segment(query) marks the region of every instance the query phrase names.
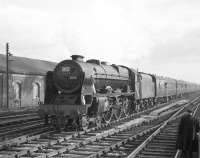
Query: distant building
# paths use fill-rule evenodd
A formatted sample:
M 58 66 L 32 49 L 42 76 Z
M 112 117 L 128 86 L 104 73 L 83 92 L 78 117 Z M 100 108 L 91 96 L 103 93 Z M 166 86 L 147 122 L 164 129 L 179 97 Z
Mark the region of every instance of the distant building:
M 40 60 L 12 56 L 8 58 L 10 59 L 9 63 L 9 108 L 12 109 L 16 109 L 22 107 L 26 107 L 37 106 L 40 102 L 44 102 L 45 82 L 45 75 L 47 71 L 52 71 L 57 63 Z M 0 109 L 6 109 L 6 56 L 1 54 L 0 55 Z

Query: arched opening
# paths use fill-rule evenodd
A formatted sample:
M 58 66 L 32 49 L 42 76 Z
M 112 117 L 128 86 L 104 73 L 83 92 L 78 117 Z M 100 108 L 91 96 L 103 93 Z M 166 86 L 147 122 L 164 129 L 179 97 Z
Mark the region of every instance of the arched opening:
M 14 84 L 14 92 L 15 102 L 15 106 L 21 106 L 21 95 L 22 91 L 21 84 L 22 83 L 16 82 Z
M 40 84 L 36 82 L 34 83 L 33 84 L 33 104 L 35 105 L 39 105 L 40 103 Z
M 17 82 L 17 83 L 14 84 L 14 85 L 15 99 L 18 100 L 22 99 L 21 98 L 21 84 Z
M 39 99 L 40 97 L 40 84 L 36 82 L 36 83 L 33 84 L 33 99 Z

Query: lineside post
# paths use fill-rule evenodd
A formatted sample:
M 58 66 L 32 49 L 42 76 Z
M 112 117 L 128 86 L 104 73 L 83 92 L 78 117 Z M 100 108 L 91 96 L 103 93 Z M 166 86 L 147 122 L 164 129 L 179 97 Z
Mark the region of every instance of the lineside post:
M 13 56 L 12 55 L 9 51 L 9 43 L 6 43 L 6 106 L 8 110 L 9 106 L 9 56 Z
M 6 43 L 6 106 L 8 110 L 9 106 L 9 74 L 8 69 L 9 71 L 8 64 L 9 58 L 8 60 L 9 56 L 9 43 Z

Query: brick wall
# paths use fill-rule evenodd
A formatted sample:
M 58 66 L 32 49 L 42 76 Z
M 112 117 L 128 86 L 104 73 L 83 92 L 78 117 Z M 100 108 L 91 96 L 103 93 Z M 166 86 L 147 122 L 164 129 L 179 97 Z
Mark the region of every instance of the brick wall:
M 44 102 L 45 82 L 45 76 L 39 75 L 32 75 L 16 74 L 12 74 L 10 75 L 9 76 L 9 108 L 13 108 L 28 107 L 37 106 L 39 102 Z M 2 109 L 6 107 L 6 77 L 4 73 L 2 78 L 0 74 L 0 97 L 0 98 L 2 101 L 0 101 Z M 37 88 L 33 88 L 37 85 L 39 89 L 38 97 L 34 96 L 38 93 L 32 91 Z M 3 85 L 1 87 L 1 77 L 3 81 Z M 1 95 L 1 94 L 3 93 L 3 95 Z M 2 96 L 2 100 L 1 97 Z

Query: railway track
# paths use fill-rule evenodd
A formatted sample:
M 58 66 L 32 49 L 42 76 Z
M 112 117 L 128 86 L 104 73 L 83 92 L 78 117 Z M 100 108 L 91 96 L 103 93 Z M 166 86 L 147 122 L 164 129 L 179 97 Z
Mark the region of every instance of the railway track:
M 134 115 L 130 117 L 131 121 L 126 118 L 120 120 L 110 124 L 111 125 L 106 125 L 102 128 L 95 128 L 84 131 L 79 132 L 74 134 L 73 132 L 69 132 L 53 133 L 34 136 L 31 138 L 27 138 L 22 141 L 18 141 L 15 145 L 6 146 L 1 146 L 0 156 L 1 154 L 4 157 L 35 157 L 39 158 L 44 157 L 51 157 L 55 156 L 58 157 L 62 157 L 64 153 L 66 156 L 83 157 L 94 157 L 100 155 L 105 154 L 106 151 L 109 152 L 108 148 L 111 149 L 124 143 L 130 141 L 130 139 L 135 139 L 140 136 L 144 137 L 144 134 L 148 133 L 149 134 L 158 128 L 164 120 L 177 110 L 170 110 L 169 113 L 157 118 L 153 117 L 148 119 L 144 118 L 140 118 L 133 120 L 132 119 L 137 117 Z M 146 114 L 150 112 L 150 109 L 147 113 L 147 111 L 136 115 L 138 116 L 142 114 Z M 97 150 L 98 148 L 103 150 Z M 106 147 L 107 142 L 107 149 Z
M 29 121 L 15 125 L 6 126 L 1 128 L 0 129 L 0 140 L 3 141 L 18 137 L 22 136 L 27 134 L 32 135 L 38 134 L 46 131 L 50 129 L 50 127 L 44 125 L 44 121 L 40 119 L 39 120 L 35 120 Z
M 137 123 L 137 126 L 130 131 L 139 131 L 143 132 L 144 130 L 150 128 L 160 120 L 156 120 L 151 122 L 151 126 L 148 122 L 144 124 L 143 120 L 137 120 L 125 125 L 120 125 L 112 129 L 105 130 L 101 132 L 102 131 L 95 131 L 80 133 L 75 136 L 75 135 L 71 136 L 69 132 L 57 134 L 47 135 L 42 136 L 38 139 L 29 141 L 25 143 L 11 147 L 1 151 L 0 154 L 10 153 L 14 153 L 11 151 L 14 151 L 15 155 L 10 155 L 10 157 L 19 156 L 24 157 L 22 156 L 29 157 L 46 157 L 47 155 L 50 157 L 55 156 L 59 153 L 65 153 L 63 152 L 68 151 L 72 152 L 68 155 L 72 156 L 73 154 L 76 155 L 75 153 L 79 153 L 79 157 L 84 155 L 81 147 L 83 146 L 90 145 L 91 141 L 93 143 L 98 143 L 101 140 L 111 135 L 114 135 L 132 127 Z M 100 146 L 104 147 L 108 142 L 112 143 L 114 141 L 111 137 L 106 140 L 102 141 Z M 93 144 L 93 145 L 98 147 L 98 145 L 97 144 Z M 77 151 L 77 149 L 78 148 L 81 150 Z
M 14 138 L 15 141 L 14 142 L 20 142 L 26 138 L 23 137 L 29 137 L 31 140 L 30 136 L 31 136 L 45 132 L 45 134 L 47 130 L 52 131 L 53 131 L 52 128 L 48 128 L 47 126 L 44 126 L 44 120 L 40 118 L 39 118 L 37 114 L 33 112 L 34 113 L 24 113 L 26 114 L 21 113 L 17 115 L 12 116 L 9 116 L 7 120 L 6 119 L 5 120 L 6 116 L 1 116 L 0 119 L 2 121 L 1 118 L 3 118 L 3 122 L 1 122 L 0 123 L 0 140 L 6 142 L 7 139 L 9 143 L 9 140 Z M 129 117 L 124 118 L 120 120 L 114 121 L 113 121 L 109 124 L 109 126 L 113 126 L 119 124 L 125 120 L 128 119 L 133 119 L 138 117 L 141 115 L 148 114 L 150 111 L 166 106 L 166 104 L 162 104 L 142 112 L 140 112 Z M 102 129 L 107 127 L 108 125 L 104 124 L 101 127 Z M 181 106 L 177 104 L 177 105 L 173 107 L 176 108 L 176 106 Z M 92 128 L 92 130 L 96 130 L 96 128 Z M 12 119 L 14 119 L 15 120 L 13 122 Z M 16 119 L 13 118 L 16 116 Z M 0 143 L 0 147 L 1 149 L 1 145 Z M 10 141 L 13 142 L 12 140 Z
M 25 110 L 27 111 L 22 111 L 11 113 L 4 113 L 0 115 L 0 141 L 4 141 L 15 138 L 16 142 L 19 138 L 19 140 L 23 139 L 24 141 L 23 135 L 25 135 L 25 137 L 29 137 L 33 135 L 43 133 L 41 132 L 46 132 L 49 128 L 43 124 L 43 119 L 39 118 L 37 112 L 34 110 Z M 147 114 L 151 111 L 158 108 L 166 106 L 166 104 L 162 104 L 149 110 L 147 110 L 143 112 L 139 112 L 138 114 L 133 114 L 135 115 L 127 118 L 128 119 L 133 119 L 138 117 L 143 114 Z M 116 121 L 112 121 L 110 124 L 110 125 L 114 125 L 118 123 Z M 105 124 L 100 127 L 104 128 L 106 126 Z M 178 105 L 175 106 L 171 108 L 177 108 L 175 107 L 180 105 Z M 120 120 L 117 121 L 120 123 Z M 33 130 L 34 128 L 34 132 Z
M 23 114 L 23 112 L 12 114 L 4 114 L 0 116 L 0 141 L 5 141 L 5 140 L 21 136 L 25 134 L 30 134 L 34 133 L 33 130 L 33 129 L 37 129 L 37 131 L 42 128 L 46 128 L 48 127 L 44 127 L 44 120 L 40 118 L 39 117 L 36 111 L 25 111 Z
M 167 122 L 158 130 L 153 133 L 152 136 L 147 138 L 144 143 L 134 150 L 128 157 L 129 158 L 180 158 L 180 152 L 179 154 L 176 150 L 176 141 L 178 129 L 178 125 L 185 109 L 182 109 L 180 111 L 182 110 L 182 113 L 171 120 Z M 195 104 L 192 104 L 191 107 L 193 110 L 193 116 L 195 117 L 199 115 L 200 113 L 200 102 L 195 102 Z
M 36 108 L 34 109 L 25 110 L 23 111 L 24 110 L 18 111 L 13 111 L 1 112 L 0 115 L 0 125 L 7 124 L 9 123 L 21 121 L 23 119 L 30 118 L 30 117 L 34 118 L 37 117 L 38 113 L 37 115 L 37 111 L 38 109 Z
M 72 150 L 64 152 L 64 154 L 58 154 L 54 157 L 78 157 L 78 156 L 91 158 L 104 157 L 108 158 L 109 157 L 126 157 L 130 154 L 133 149 L 136 149 L 137 152 L 141 147 L 139 146 L 142 146 L 147 143 L 149 142 L 149 138 L 151 138 L 162 128 L 163 128 L 162 122 L 165 120 L 170 117 L 170 119 L 174 117 L 176 114 L 171 117 L 171 115 L 174 113 L 172 112 L 167 115 L 165 115 L 157 120 L 153 120 L 156 122 L 152 123 L 152 122 L 138 128 L 133 128 L 133 130 L 128 129 L 114 134 L 91 143 L 89 145 L 85 145 L 79 148 Z M 96 149 L 98 151 L 93 151 L 92 147 Z M 99 147 L 103 146 L 103 149 L 100 149 Z M 165 121 L 164 125 L 168 123 Z M 154 156 L 152 158 L 156 156 L 154 154 Z

